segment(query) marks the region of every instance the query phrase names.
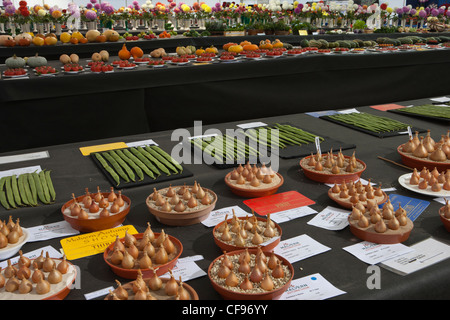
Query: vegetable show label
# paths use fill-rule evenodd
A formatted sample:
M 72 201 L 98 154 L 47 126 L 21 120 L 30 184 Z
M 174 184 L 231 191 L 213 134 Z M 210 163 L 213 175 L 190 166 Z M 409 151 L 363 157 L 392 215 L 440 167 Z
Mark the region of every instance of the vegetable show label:
M 127 148 L 127 145 L 123 142 L 116 142 L 118 143 L 113 143 L 100 145 L 84 147 L 80 148 L 81 153 L 85 156 L 87 156 L 91 154 L 92 153 L 103 151 L 118 149 Z
M 89 256 L 104 252 L 109 245 L 115 241 L 116 237 L 123 238 L 127 230 L 129 234 L 138 234 L 137 230 L 131 225 L 126 226 L 118 227 L 95 232 L 91 233 L 83 234 L 63 239 L 60 242 L 67 259 L 72 260 Z
M 245 200 L 244 203 L 253 210 L 260 215 L 266 215 L 272 213 L 283 211 L 310 205 L 315 204 L 315 202 L 301 194 L 296 191 L 290 191 L 286 192 L 263 197 L 253 199 Z

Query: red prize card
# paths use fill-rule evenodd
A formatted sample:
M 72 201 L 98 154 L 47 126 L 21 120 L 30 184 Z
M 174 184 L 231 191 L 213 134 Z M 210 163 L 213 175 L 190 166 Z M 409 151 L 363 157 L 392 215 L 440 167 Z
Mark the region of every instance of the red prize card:
M 272 213 L 283 211 L 309 205 L 315 204 L 315 202 L 301 194 L 296 191 L 289 191 L 287 192 L 281 193 L 263 197 L 251 199 L 243 201 L 248 207 L 254 210 L 257 214 L 262 215 L 266 215 Z
M 381 105 L 371 106 L 371 108 L 376 109 L 382 111 L 384 111 L 396 109 L 405 108 L 405 106 L 403 106 L 396 104 L 383 104 L 385 105 Z

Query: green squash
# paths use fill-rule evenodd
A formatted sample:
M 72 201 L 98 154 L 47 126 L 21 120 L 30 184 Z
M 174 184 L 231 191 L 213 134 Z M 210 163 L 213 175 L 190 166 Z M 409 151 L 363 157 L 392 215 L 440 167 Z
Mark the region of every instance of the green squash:
M 29 66 L 33 68 L 47 65 L 47 60 L 45 57 L 39 56 L 37 53 L 35 56 L 31 57 L 28 58 L 27 63 Z
M 5 61 L 5 65 L 9 68 L 22 68 L 24 67 L 26 63 L 24 59 L 20 57 L 18 57 L 14 54 L 13 56 L 6 59 Z

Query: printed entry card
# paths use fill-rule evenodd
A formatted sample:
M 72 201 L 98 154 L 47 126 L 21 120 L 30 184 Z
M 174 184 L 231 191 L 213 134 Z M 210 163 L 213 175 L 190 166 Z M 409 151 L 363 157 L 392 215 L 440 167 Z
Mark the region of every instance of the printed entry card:
M 296 191 L 287 191 L 289 192 L 279 193 L 272 195 L 253 199 L 245 200 L 244 203 L 250 208 L 254 210 L 257 214 L 262 215 L 266 215 L 272 213 L 283 211 L 296 208 L 310 205 L 315 204 L 315 202 Z

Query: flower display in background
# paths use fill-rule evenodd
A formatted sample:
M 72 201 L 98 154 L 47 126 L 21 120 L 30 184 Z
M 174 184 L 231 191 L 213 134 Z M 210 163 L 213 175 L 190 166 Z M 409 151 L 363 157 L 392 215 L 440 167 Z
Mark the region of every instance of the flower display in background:
M 87 20 L 92 21 L 96 20 L 97 18 L 97 13 L 94 11 L 90 9 L 86 9 L 88 10 L 85 10 L 84 15 Z M 92 0 L 90 1 L 94 1 L 96 0 Z

